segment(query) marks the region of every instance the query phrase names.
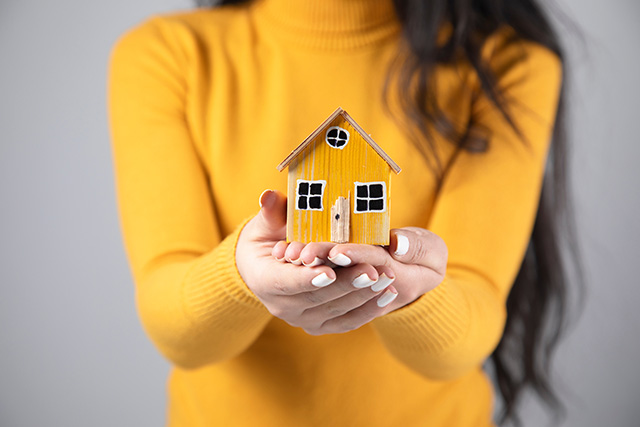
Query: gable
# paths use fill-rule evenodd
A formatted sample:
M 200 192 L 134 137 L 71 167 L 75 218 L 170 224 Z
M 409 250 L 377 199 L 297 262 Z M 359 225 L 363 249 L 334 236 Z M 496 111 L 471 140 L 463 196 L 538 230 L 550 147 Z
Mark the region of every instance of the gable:
M 278 165 L 277 169 L 281 171 L 301 155 L 305 155 L 309 154 L 308 146 L 313 145 L 314 149 L 318 148 L 320 140 L 324 141 L 328 148 L 331 141 L 327 144 L 326 136 L 328 131 L 337 126 L 347 130 L 349 134 L 349 143 L 353 139 L 368 144 L 375 154 L 381 158 L 395 173 L 399 173 L 401 169 L 346 112 L 339 107 L 295 149 Z M 334 149 L 341 149 L 345 147 L 330 147 Z M 332 140 L 335 138 L 328 138 Z
M 325 126 L 324 131 L 316 134 L 314 138 L 308 141 L 300 152 L 293 158 L 288 166 L 291 173 L 295 169 L 294 175 L 298 178 L 311 179 L 329 179 L 341 177 L 340 181 L 351 182 L 368 179 L 374 180 L 387 179 L 390 172 L 390 167 L 387 163 L 368 143 L 351 124 L 341 116 L 337 116 Z M 328 137 L 329 132 L 333 135 L 348 134 L 348 140 Z M 331 144 L 337 139 L 344 144 L 336 147 Z M 334 129 L 338 132 L 330 132 Z

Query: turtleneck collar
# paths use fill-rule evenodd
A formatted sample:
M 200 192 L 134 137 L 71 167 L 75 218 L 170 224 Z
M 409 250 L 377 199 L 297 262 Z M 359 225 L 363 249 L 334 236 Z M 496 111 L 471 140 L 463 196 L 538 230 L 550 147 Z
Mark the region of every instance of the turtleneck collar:
M 280 33 L 295 43 L 314 47 L 335 48 L 349 48 L 362 46 L 379 41 L 397 32 L 400 27 L 395 11 L 392 0 L 255 0 L 253 6 L 256 16 L 265 21 L 271 31 Z

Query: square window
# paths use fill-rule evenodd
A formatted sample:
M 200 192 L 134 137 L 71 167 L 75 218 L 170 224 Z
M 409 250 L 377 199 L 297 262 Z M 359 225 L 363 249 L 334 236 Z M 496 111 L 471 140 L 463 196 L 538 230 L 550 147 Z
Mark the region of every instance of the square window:
M 384 207 L 383 199 L 375 199 L 369 201 L 369 210 L 374 211 L 381 211 L 385 208 Z
M 302 210 L 306 210 L 307 208 L 307 197 L 305 196 L 300 196 L 298 199 L 298 209 Z
M 316 210 L 323 211 L 323 195 L 326 184 L 326 180 L 308 180 L 298 179 L 297 182 L 295 208 L 297 210 Z
M 310 186 L 310 195 L 321 195 L 322 193 L 322 187 L 323 187 L 321 183 L 312 183 Z
M 355 190 L 354 213 L 379 212 L 386 212 L 386 183 L 383 181 L 375 181 L 373 182 L 354 182 Z
M 374 198 L 382 198 L 383 196 L 383 186 L 380 184 L 371 184 L 369 187 L 369 197 Z
M 301 195 L 308 195 L 309 193 L 309 183 L 307 182 L 300 182 L 299 185 L 298 190 L 298 194 Z
M 368 190 L 366 185 L 357 185 L 357 197 L 360 198 L 367 198 L 368 196 Z

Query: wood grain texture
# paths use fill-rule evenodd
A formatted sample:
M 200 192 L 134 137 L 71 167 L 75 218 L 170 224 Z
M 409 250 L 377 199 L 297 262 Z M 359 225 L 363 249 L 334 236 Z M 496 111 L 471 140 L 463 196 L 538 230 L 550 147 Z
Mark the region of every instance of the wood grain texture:
M 341 196 L 340 195 L 331 209 L 331 242 L 338 243 L 346 243 L 349 241 L 350 229 L 350 206 L 349 199 Z

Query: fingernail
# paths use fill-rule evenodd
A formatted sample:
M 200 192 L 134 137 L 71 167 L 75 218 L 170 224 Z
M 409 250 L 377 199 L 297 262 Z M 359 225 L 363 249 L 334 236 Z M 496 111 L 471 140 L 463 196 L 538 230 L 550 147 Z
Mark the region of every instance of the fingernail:
M 333 258 L 329 257 L 329 260 L 335 264 L 339 266 L 347 266 L 351 264 L 351 262 L 350 258 L 345 255 L 341 253 L 340 253 Z
M 400 256 L 404 255 L 408 252 L 409 246 L 409 239 L 405 236 L 401 234 L 397 234 L 396 236 L 397 240 L 397 246 L 395 251 L 395 255 Z
M 284 262 L 285 261 L 285 257 L 279 258 L 274 257 L 276 261 L 280 262 Z
M 376 283 L 372 286 L 371 285 L 371 290 L 375 292 L 378 292 L 384 289 L 390 285 L 395 280 L 395 276 L 394 278 L 390 278 L 383 273 L 379 278 Z
M 264 191 L 263 192 L 259 198 L 259 205 L 261 209 L 269 200 L 268 200 L 270 197 L 270 193 L 273 193 L 273 190 L 268 189 Z
M 317 287 L 323 287 L 327 286 L 332 283 L 336 280 L 335 278 L 331 278 L 325 273 L 321 273 L 313 279 L 312 280 L 311 284 Z
M 391 303 L 398 295 L 398 294 L 391 291 L 392 290 L 387 290 L 382 296 L 378 298 L 377 303 L 377 304 L 380 308 L 385 307 Z
M 371 286 L 371 285 L 376 282 L 370 278 L 365 272 L 357 277 L 353 280 L 352 285 L 357 288 L 363 288 Z
M 295 260 L 287 259 L 288 262 L 294 265 L 302 265 L 302 262 L 299 258 Z
M 302 264 L 308 267 L 312 267 L 316 266 L 321 265 L 324 263 L 320 258 L 316 257 L 315 257 L 313 261 L 311 263 L 307 264 L 302 259 Z

